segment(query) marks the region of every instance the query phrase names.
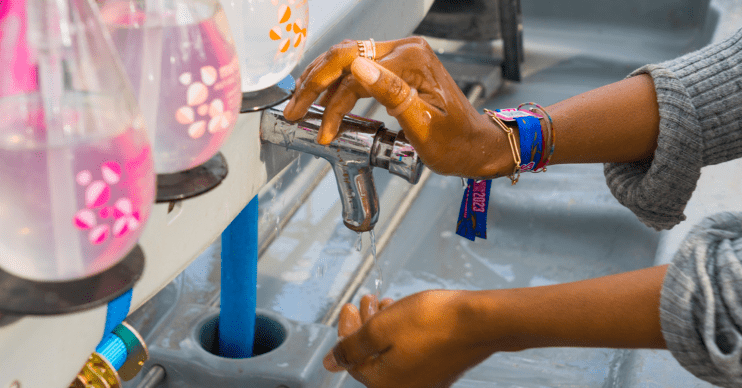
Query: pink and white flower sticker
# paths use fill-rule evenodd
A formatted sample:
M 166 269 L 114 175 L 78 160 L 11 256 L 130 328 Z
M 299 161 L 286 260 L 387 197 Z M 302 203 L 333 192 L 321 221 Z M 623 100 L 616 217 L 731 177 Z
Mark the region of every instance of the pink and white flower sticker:
M 179 77 L 179 81 L 182 85 L 187 86 L 186 97 L 186 105 L 178 109 L 175 113 L 176 122 L 188 126 L 187 133 L 192 139 L 197 139 L 203 136 L 207 131 L 212 134 L 228 129 L 234 118 L 230 110 L 225 111 L 225 106 L 223 100 L 216 98 L 207 102 L 209 95 L 209 88 L 219 80 L 220 74 L 214 66 L 203 66 L 200 70 L 200 81 L 193 82 L 193 74 L 189 72 L 182 73 Z
M 117 199 L 113 206 L 106 206 L 111 199 L 111 187 L 120 182 L 122 169 L 120 164 L 114 161 L 109 161 L 101 165 L 101 180 L 93 180 L 93 175 L 91 171 L 87 170 L 80 171 L 76 176 L 76 182 L 81 186 L 85 187 L 84 194 L 85 208 L 78 211 L 74 216 L 73 224 L 77 229 L 88 231 L 88 241 L 94 245 L 99 245 L 106 241 L 111 233 L 117 238 L 135 230 L 140 226 L 140 217 L 139 212 L 135 210 L 130 199 L 125 197 Z M 105 220 L 112 217 L 114 221 L 112 226 Z

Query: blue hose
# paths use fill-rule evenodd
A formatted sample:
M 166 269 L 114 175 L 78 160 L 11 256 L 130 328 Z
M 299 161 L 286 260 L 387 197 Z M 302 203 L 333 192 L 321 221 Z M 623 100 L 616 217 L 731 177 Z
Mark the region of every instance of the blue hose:
M 129 355 L 125 344 L 121 338 L 114 334 L 109 333 L 97 347 L 95 351 L 108 360 L 115 370 L 120 370 Z
M 258 244 L 258 199 L 256 195 L 251 201 L 239 214 L 225 230 L 222 234 L 221 267 L 221 308 L 218 331 L 219 337 L 219 354 L 224 357 L 233 358 L 247 358 L 253 355 L 253 344 L 255 336 Z

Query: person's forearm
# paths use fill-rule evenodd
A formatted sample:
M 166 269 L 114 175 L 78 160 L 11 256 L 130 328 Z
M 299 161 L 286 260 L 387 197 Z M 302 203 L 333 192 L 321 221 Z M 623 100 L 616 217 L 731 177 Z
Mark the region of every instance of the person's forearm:
M 661 331 L 659 313 L 660 293 L 667 266 L 659 266 L 641 270 L 581 281 L 550 286 L 504 290 L 477 291 L 471 301 L 478 313 L 477 325 L 494 328 L 503 325 L 509 325 L 510 336 L 502 338 L 502 329 L 494 330 L 490 338 L 493 342 L 502 341 L 511 343 L 495 345 L 510 350 L 519 350 L 529 348 L 563 346 L 625 348 L 666 348 Z
M 645 74 L 633 77 L 586 92 L 545 108 L 551 116 L 556 133 L 556 145 L 554 154 L 551 160 L 551 164 L 568 163 L 581 163 L 628 162 L 642 160 L 652 156 L 656 147 L 659 130 L 659 116 L 657 99 L 652 78 Z
M 657 145 L 657 139 L 659 132 L 659 110 L 653 80 L 649 75 L 642 74 L 580 94 L 545 108 L 553 120 L 555 139 L 554 153 L 549 164 L 584 163 L 628 162 L 644 160 L 652 157 Z M 481 144 L 492 153 L 486 157 L 486 162 L 479 162 L 484 167 L 480 175 L 492 177 L 505 176 L 513 172 L 514 164 L 511 149 L 505 134 L 485 113 L 482 117 L 482 124 L 488 127 L 488 131 L 497 135 L 491 139 L 481 139 Z M 517 126 L 512 125 L 516 142 L 520 148 Z M 471 152 L 473 158 L 477 153 Z

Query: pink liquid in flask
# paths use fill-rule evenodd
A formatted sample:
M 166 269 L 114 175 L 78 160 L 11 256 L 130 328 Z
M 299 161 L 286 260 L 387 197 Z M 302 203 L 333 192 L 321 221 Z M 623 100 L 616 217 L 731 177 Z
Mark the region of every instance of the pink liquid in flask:
M 157 173 L 169 173 L 190 169 L 203 163 L 216 154 L 231 132 L 236 122 L 241 102 L 239 63 L 223 10 L 217 4 L 211 13 L 200 18 L 195 12 L 189 13 L 185 17 L 177 11 L 162 11 L 158 21 L 149 21 L 143 16 L 144 12 L 130 13 L 121 10 L 121 2 L 108 1 L 102 9 L 102 14 L 120 54 L 126 71 L 145 114 L 150 104 L 156 104 L 155 122 L 148 121 L 149 130 L 153 133 L 154 156 Z M 157 88 L 155 94 L 141 88 Z M 154 85 L 147 83 L 159 79 Z
M 12 118 L 0 124 L 0 194 L 0 262 L 0 266 L 6 271 L 21 277 L 37 280 L 64 280 L 86 277 L 111 267 L 117 262 L 135 245 L 148 218 L 155 194 L 153 162 L 145 131 L 142 126 L 116 122 L 116 115 L 70 108 L 64 110 L 62 114 L 65 129 L 69 132 L 61 141 L 51 140 L 43 123 L 38 94 L 28 94 L 24 97 L 0 99 L 0 112 Z M 52 182 L 70 187 L 73 197 L 60 200 L 67 205 L 61 208 L 54 206 Z M 68 160 L 68 176 L 52 176 L 49 161 Z M 88 128 L 101 125 L 119 129 L 97 134 L 85 133 Z M 66 220 L 62 224 L 67 230 L 55 232 L 54 217 Z M 70 238 L 65 241 L 55 241 L 61 234 Z M 100 119 L 111 119 L 110 123 L 101 123 Z
M 4 72 L 0 77 L 4 78 L 0 84 L 0 97 L 36 90 L 38 88 L 37 81 L 37 70 L 33 62 L 26 38 L 27 34 L 26 1 L 0 0 L 0 69 L 9 70 Z

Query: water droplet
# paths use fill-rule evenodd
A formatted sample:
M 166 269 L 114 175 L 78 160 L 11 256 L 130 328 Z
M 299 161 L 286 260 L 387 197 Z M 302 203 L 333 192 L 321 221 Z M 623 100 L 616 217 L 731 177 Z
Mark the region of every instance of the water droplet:
M 318 155 L 314 155 L 315 160 L 316 159 L 319 159 L 319 156 Z

